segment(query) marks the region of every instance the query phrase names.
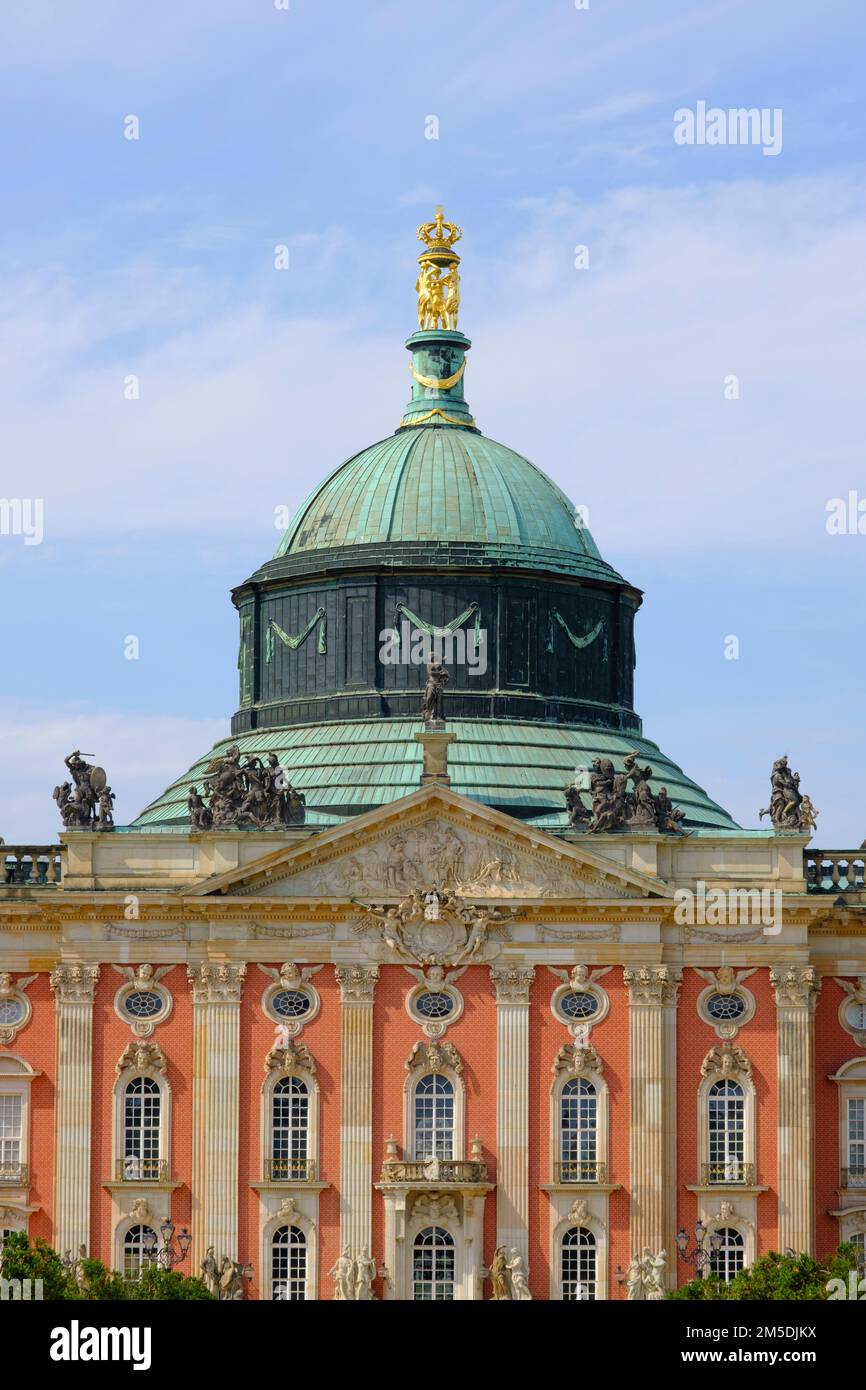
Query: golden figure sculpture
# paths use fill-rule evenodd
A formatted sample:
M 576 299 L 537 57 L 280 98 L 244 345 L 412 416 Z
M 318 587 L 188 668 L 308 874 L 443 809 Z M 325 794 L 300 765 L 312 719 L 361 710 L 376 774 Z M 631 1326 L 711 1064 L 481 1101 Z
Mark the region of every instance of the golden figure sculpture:
M 456 331 L 460 301 L 459 275 L 457 268 L 460 259 L 453 247 L 463 234 L 457 225 L 445 221 L 442 208 L 438 206 L 434 220 L 419 227 L 417 234 L 425 248 L 419 257 L 420 271 L 416 284 L 419 327 L 423 330 L 443 328 Z

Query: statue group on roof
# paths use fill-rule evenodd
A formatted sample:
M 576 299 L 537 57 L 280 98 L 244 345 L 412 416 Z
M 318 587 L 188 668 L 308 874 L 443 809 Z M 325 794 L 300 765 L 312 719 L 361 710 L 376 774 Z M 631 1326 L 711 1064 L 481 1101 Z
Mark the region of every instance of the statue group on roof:
M 596 758 L 588 774 L 591 810 L 583 802 L 580 789 L 575 782 L 565 786 L 565 798 L 569 816 L 569 825 L 595 833 L 601 833 L 629 829 L 682 834 L 683 811 L 674 807 L 664 785 L 654 795 L 649 784 L 654 772 L 650 766 L 641 767 L 638 762 L 639 754 L 632 751 L 623 757 L 624 772 L 617 773 L 610 759 Z
M 72 781 L 67 780 L 54 788 L 53 797 L 60 812 L 64 828 L 97 831 L 110 831 L 114 829 L 113 805 L 116 796 L 107 782 L 106 774 L 102 768 L 86 762 L 78 749 L 64 759 Z
M 187 805 L 193 828 L 199 830 L 234 828 L 265 829 L 303 823 L 305 819 L 305 797 L 292 786 L 275 753 L 269 754 L 265 763 L 257 755 L 248 755 L 244 761 L 237 745 L 232 745 L 224 755 L 212 760 L 204 774 L 205 791 L 203 795 L 194 784 L 190 786 Z
M 791 771 L 786 754 L 774 762 L 771 773 L 771 797 L 769 807 L 760 810 L 759 817 L 770 816 L 774 828 L 783 830 L 806 831 L 815 828 L 818 812 L 808 797 L 800 792 L 800 774 Z

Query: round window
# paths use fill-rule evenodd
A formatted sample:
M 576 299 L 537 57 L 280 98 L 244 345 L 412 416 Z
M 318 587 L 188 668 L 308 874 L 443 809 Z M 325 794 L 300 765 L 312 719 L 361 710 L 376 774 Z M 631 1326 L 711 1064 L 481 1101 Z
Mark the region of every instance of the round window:
M 598 1011 L 599 1003 L 595 995 L 585 992 L 567 991 L 559 998 L 559 1009 L 564 1016 L 572 1020 L 582 1020 L 590 1017 Z
M 706 1002 L 705 1006 L 708 1016 L 717 1021 L 733 1021 L 742 1017 L 746 1010 L 746 1004 L 743 998 L 735 994 L 717 994 L 710 995 Z
M 866 1031 L 866 1003 L 856 1002 L 848 1003 L 845 1013 L 845 1020 L 849 1028 L 857 1032 Z
M 152 1018 L 163 1012 L 165 1006 L 163 998 L 154 991 L 139 991 L 132 992 L 125 997 L 123 1004 L 125 1011 L 131 1016 L 138 1019 L 145 1019 Z
M 417 995 L 413 1001 L 416 1011 L 426 1019 L 438 1019 L 445 1018 L 453 1012 L 455 1002 L 447 993 L 425 992 Z
M 307 1014 L 311 1007 L 311 999 L 305 992 L 293 990 L 281 990 L 274 994 L 270 1002 L 272 1010 L 283 1018 L 298 1018 Z
M 14 1024 L 20 1022 L 24 1015 L 25 1011 L 25 1006 L 19 999 L 9 998 L 11 999 L 0 1000 L 0 1024 Z

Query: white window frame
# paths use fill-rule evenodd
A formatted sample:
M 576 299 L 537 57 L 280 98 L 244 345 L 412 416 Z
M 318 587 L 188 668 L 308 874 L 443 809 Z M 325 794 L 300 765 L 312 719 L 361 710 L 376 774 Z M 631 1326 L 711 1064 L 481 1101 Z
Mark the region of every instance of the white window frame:
M 299 1228 L 306 1240 L 305 1296 L 303 1302 L 315 1301 L 318 1297 L 318 1270 L 319 1254 L 316 1222 L 296 1206 L 290 1199 L 262 1225 L 261 1236 L 260 1264 L 261 1276 L 260 1295 L 262 1301 L 273 1301 L 272 1278 L 272 1259 L 273 1239 L 276 1231 L 286 1226 Z
M 862 1099 L 866 1110 L 866 1057 L 858 1057 L 848 1061 L 827 1079 L 837 1083 L 839 1098 L 838 1131 L 838 1165 L 840 1186 L 842 1170 L 850 1169 L 849 1116 L 849 1101 Z M 844 1200 L 847 1193 L 858 1205 L 866 1209 L 866 1176 L 852 1187 L 849 1174 L 849 1186 L 845 1189 L 839 1188 Z
M 269 1266 L 271 1301 L 307 1301 L 307 1266 L 309 1262 L 310 1255 L 306 1233 L 297 1221 L 292 1222 L 284 1222 L 275 1226 L 270 1237 Z M 274 1291 L 273 1265 L 276 1236 L 280 1231 L 288 1231 L 289 1239 L 286 1243 L 286 1247 L 289 1252 L 289 1275 L 291 1279 L 291 1251 L 293 1244 L 304 1249 L 304 1269 L 302 1297 L 300 1299 L 282 1300 L 275 1300 Z
M 409 1250 L 409 1277 L 412 1301 L 429 1301 L 415 1299 L 415 1253 L 420 1237 L 428 1230 L 443 1232 L 449 1241 L 453 1257 L 451 1282 L 452 1296 L 450 1300 L 428 1300 L 432 1301 L 458 1301 L 460 1288 L 459 1271 L 459 1244 L 454 1232 L 450 1230 L 447 1223 L 439 1221 L 431 1221 L 417 1227 L 413 1234 Z M 443 1248 L 449 1248 L 448 1244 L 442 1241 Z
M 125 1143 L 126 1127 L 125 1118 L 127 1085 L 137 1077 L 150 1079 L 158 1085 L 160 1097 L 159 1133 L 159 1160 L 166 1163 L 166 1181 L 171 1181 L 171 1128 L 172 1092 L 166 1074 L 155 1066 L 140 1068 L 133 1065 L 124 1068 L 117 1077 L 113 1097 L 115 1119 L 114 1130 L 114 1148 L 112 1168 L 112 1181 L 126 1181 L 117 1178 L 118 1168 L 125 1158 Z M 129 1180 L 129 1189 L 153 1189 L 164 1185 L 158 1175 L 154 1178 Z
M 278 1082 L 294 1077 L 306 1086 L 308 1099 L 307 1110 L 307 1145 L 308 1179 L 275 1179 L 281 1191 L 284 1187 L 288 1191 L 297 1186 L 303 1187 L 310 1182 L 316 1180 L 319 1170 L 319 1087 L 314 1073 L 304 1068 L 297 1067 L 288 1069 L 275 1068 L 269 1071 L 264 1080 L 261 1093 L 260 1143 L 261 1147 L 261 1172 L 263 1181 L 271 1181 L 265 1178 L 266 1160 L 274 1158 L 273 1113 L 274 1096 Z
M 739 1067 L 725 1071 L 715 1067 L 702 1078 L 697 1097 L 698 1151 L 698 1185 L 716 1190 L 754 1188 L 758 1180 L 756 1142 L 756 1090 L 749 1070 Z M 716 1084 L 725 1081 L 732 1081 L 743 1090 L 743 1167 L 752 1169 L 753 1177 L 751 1182 L 731 1180 L 704 1183 L 702 1174 L 710 1166 L 709 1137 L 709 1107 L 710 1093 Z
M 137 1228 L 144 1232 L 150 1230 L 157 1236 L 157 1249 L 159 1240 L 158 1225 L 154 1225 L 149 1221 L 143 1221 L 135 1216 L 123 1222 L 116 1232 L 117 1244 L 119 1255 L 118 1271 L 126 1277 L 136 1277 L 127 1273 L 126 1264 L 126 1242 L 133 1229 Z M 145 1259 L 142 1254 L 142 1259 L 139 1268 L 139 1277 L 143 1269 L 150 1261 Z M 142 1238 L 142 1252 L 144 1247 Z
M 32 1082 L 43 1073 L 36 1070 L 24 1059 L 14 1053 L 2 1052 L 0 1056 L 0 1095 L 19 1097 L 21 1107 L 19 1163 L 25 1167 L 27 1174 L 27 1182 L 20 1184 L 4 1184 L 0 1191 L 0 1206 L 26 1201 L 26 1195 L 32 1183 L 31 1162 L 31 1117 L 32 1113 L 31 1094 Z
M 465 1089 L 462 1077 L 455 1069 L 446 1065 L 435 1070 L 430 1067 L 419 1067 L 408 1074 L 404 1086 L 404 1134 L 403 1151 L 408 1161 L 415 1161 L 415 1098 L 419 1082 L 424 1078 L 434 1075 L 440 1075 L 451 1084 L 453 1095 L 452 1161 L 462 1161 L 465 1157 Z
M 707 1244 L 711 1258 L 701 1271 L 704 1278 L 710 1277 L 714 1273 L 712 1261 L 713 1255 L 722 1256 L 727 1248 L 735 1248 L 742 1251 L 742 1262 L 737 1270 L 732 1274 L 730 1279 L 725 1279 L 724 1282 L 729 1282 L 741 1271 L 749 1268 L 748 1250 L 749 1246 L 748 1234 L 737 1221 L 731 1221 L 726 1224 L 721 1222 L 713 1225 L 712 1229 L 717 1234 L 728 1231 L 733 1232 L 739 1237 L 741 1245 L 733 1247 L 726 1247 L 724 1243 L 718 1251 L 714 1252 L 707 1236 Z
M 563 1242 L 568 1230 L 584 1228 L 595 1237 L 596 1248 L 595 1302 L 608 1300 L 608 1281 L 609 1245 L 607 1224 L 589 1204 L 578 1199 L 571 1210 L 556 1222 L 552 1230 L 550 1276 L 550 1301 L 564 1301 L 561 1282 Z M 595 1199 L 597 1203 L 604 1202 L 606 1211 L 607 1197 Z

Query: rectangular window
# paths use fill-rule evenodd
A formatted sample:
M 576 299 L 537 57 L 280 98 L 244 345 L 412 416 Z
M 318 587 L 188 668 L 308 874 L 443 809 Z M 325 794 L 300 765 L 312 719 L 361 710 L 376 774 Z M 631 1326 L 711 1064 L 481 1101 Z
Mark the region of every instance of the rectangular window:
M 16 1176 L 14 1171 L 21 1163 L 22 1119 L 22 1098 L 19 1094 L 8 1095 L 0 1095 L 0 1175 Z
M 848 1167 L 849 1185 L 866 1186 L 866 1097 L 848 1097 Z

